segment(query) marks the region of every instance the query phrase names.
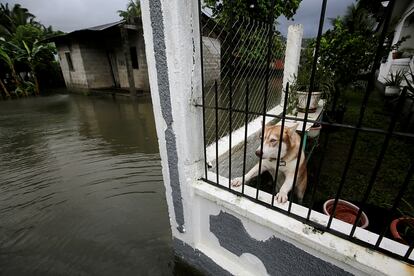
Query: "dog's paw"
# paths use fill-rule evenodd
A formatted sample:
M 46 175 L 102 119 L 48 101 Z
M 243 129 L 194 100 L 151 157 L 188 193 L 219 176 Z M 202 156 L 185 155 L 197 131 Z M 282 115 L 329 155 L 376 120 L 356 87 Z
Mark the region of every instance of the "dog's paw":
M 231 186 L 236 187 L 240 186 L 241 184 L 242 186 L 242 178 L 240 177 L 236 177 L 238 178 L 234 178 L 231 182 Z
M 287 202 L 288 198 L 288 195 L 287 194 L 283 192 L 280 192 L 276 194 L 276 199 L 278 203 L 283 203 Z

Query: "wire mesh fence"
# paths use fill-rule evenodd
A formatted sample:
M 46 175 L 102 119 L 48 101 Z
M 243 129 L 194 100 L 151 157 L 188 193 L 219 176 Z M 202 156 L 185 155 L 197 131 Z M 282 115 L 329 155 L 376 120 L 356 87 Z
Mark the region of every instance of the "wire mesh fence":
M 269 37 L 269 32 L 272 40 L 272 46 L 270 68 L 270 74 L 268 86 L 267 111 L 274 107 L 280 102 L 282 87 L 284 54 L 285 50 L 285 43 L 279 33 L 269 24 L 248 18 L 242 17 L 232 20 L 216 22 L 214 18 L 203 14 L 202 27 L 202 35 L 205 105 L 213 105 L 215 98 L 215 82 L 217 83 L 218 95 L 218 105 L 224 108 L 243 109 L 245 100 L 247 83 L 250 87 L 250 98 L 249 111 L 256 112 L 262 112 L 266 87 L 267 54 Z M 227 135 L 231 129 L 236 129 L 242 126 L 244 122 L 244 115 L 240 113 L 232 113 L 219 111 L 218 134 L 220 138 Z M 215 115 L 213 111 L 206 110 L 206 139 L 209 144 L 215 140 L 215 126 L 214 121 Z M 250 121 L 257 117 L 252 116 Z
M 393 192 L 391 209 L 381 214 L 382 218 L 375 227 L 375 233 L 363 229 L 369 225 L 364 223 L 365 211 L 369 210 L 369 200 L 375 188 L 382 169 L 386 163 L 386 154 L 392 145 L 392 138 L 396 136 L 407 140 L 414 138 L 413 134 L 399 132 L 397 126 L 409 88 L 404 87 L 397 103 L 386 122 L 381 122 L 383 127 L 364 127 L 364 120 L 367 116 L 367 106 L 375 84 L 375 69 L 379 67 L 383 42 L 390 22 L 395 0 L 390 1 L 384 17 L 380 23 L 383 27 L 379 35 L 371 68 L 362 84 L 360 105 L 356 111 L 356 120 L 351 124 L 330 121 L 320 117 L 313 119 L 309 117 L 311 99 L 314 87 L 325 16 L 327 0 L 323 0 L 321 9 L 318 33 L 315 44 L 306 103 L 302 117 L 294 117 L 286 111 L 289 95 L 295 89 L 287 84 L 284 95 L 283 113 L 279 114 L 272 114 L 268 111 L 280 102 L 282 91 L 283 66 L 277 65 L 284 60 L 285 45 L 273 26 L 249 19 L 240 18 L 227 22 L 217 22 L 211 17 L 203 18 L 202 23 L 203 78 L 204 152 L 206 161 L 204 181 L 274 210 L 278 211 L 314 227 L 358 244 L 412 264 L 414 263 L 414 241 L 403 243 L 399 240 L 392 240 L 386 236 L 393 214 L 400 206 L 413 178 L 414 168 L 412 157 L 399 168 L 404 177 L 399 187 L 391 187 Z M 308 132 L 307 123 L 315 124 L 342 132 L 349 131 L 349 146 L 338 164 L 339 177 L 334 179 L 337 187 L 323 196 L 334 197 L 328 200 L 330 207 L 324 205 L 324 215 L 315 210 L 316 196 L 321 189 L 320 177 L 325 158 L 329 153 L 328 142 L 333 135 L 329 131 L 325 134 L 318 164 L 314 165 L 314 172 L 310 171 L 303 165 Z M 381 141 L 374 152 L 375 158 L 372 162 L 372 166 L 362 172 L 367 176 L 365 185 L 358 185 L 357 190 L 360 207 L 354 206 L 352 219 L 341 219 L 340 216 L 345 188 L 353 170 L 352 162 L 358 154 L 358 141 L 366 139 L 363 133 L 381 134 Z M 269 129 L 274 131 L 273 136 L 266 132 L 265 119 L 262 122 L 260 138 L 248 140 L 248 122 L 260 116 L 280 120 L 281 124 Z M 232 144 L 232 135 L 228 135 L 229 140 L 228 150 L 219 155 L 219 139 L 244 124 L 244 138 L 242 146 Z M 295 195 L 295 188 L 308 182 L 304 177 L 307 173 L 314 174 L 315 181 L 309 189 L 308 202 L 303 203 L 303 192 Z M 285 136 L 299 135 L 293 154 L 282 153 L 282 142 Z M 213 141 L 215 150 L 214 166 L 209 167 L 206 150 L 207 146 Z M 259 160 L 253 167 L 246 152 L 253 153 L 255 148 Z M 296 126 L 292 130 L 292 126 L 285 126 L 285 122 L 294 122 Z M 300 134 L 296 134 L 297 122 L 301 122 Z M 268 148 L 267 156 L 264 155 L 264 139 Z M 287 184 L 292 186 L 282 191 L 283 185 Z M 280 191 L 287 197 L 280 200 Z M 284 177 L 279 178 L 279 171 L 283 171 Z M 263 172 L 267 172 L 270 179 L 266 179 Z M 266 168 L 262 170 L 263 162 L 266 162 Z M 264 189 L 266 182 L 270 190 Z M 273 22 L 273 18 L 269 18 L 269 22 Z M 334 176 L 331 170 L 329 176 Z

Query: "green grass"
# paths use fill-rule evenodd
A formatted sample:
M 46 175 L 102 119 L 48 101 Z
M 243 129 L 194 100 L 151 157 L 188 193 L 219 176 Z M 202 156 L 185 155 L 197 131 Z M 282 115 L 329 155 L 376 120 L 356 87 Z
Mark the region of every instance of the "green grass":
M 322 145 L 328 134 L 328 145 L 315 198 L 315 202 L 322 202 L 330 198 L 334 198 L 337 192 L 349 153 L 354 130 L 336 128 L 332 130 L 323 130 L 320 139 L 318 148 L 314 152 L 308 164 L 309 177 L 309 184 L 305 202 L 310 203 L 311 188 L 316 182 L 315 176 L 322 153 Z M 407 173 L 410 158 L 414 153 L 412 140 L 400 138 L 394 136 L 391 140 L 368 200 L 368 204 L 383 208 L 390 208 Z M 384 141 L 385 135 L 360 131 L 351 163 L 340 198 L 355 202 L 361 201 L 365 192 L 374 167 L 376 163 Z M 377 92 L 373 90 L 366 110 L 363 123 L 364 127 L 376 128 L 387 130 L 393 110 L 386 104 L 387 100 Z M 346 91 L 347 109 L 344 119 L 344 124 L 356 125 L 364 91 L 360 89 Z M 414 202 L 414 186 L 411 180 L 409 187 L 405 193 L 404 197 L 407 202 Z M 400 122 L 395 129 L 401 130 Z M 403 205 L 399 207 L 403 210 L 407 207 Z

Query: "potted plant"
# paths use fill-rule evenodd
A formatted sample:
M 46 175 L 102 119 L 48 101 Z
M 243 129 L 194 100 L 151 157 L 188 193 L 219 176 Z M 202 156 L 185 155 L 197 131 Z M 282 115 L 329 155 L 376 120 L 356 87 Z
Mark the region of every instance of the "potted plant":
M 353 224 L 355 223 L 356 217 L 359 211 L 359 207 L 347 201 L 339 199 L 336 208 L 335 212 L 334 217 L 340 220 L 348 223 Z M 330 216 L 332 213 L 334 203 L 335 199 L 329 199 L 324 203 L 323 207 L 323 211 L 325 214 Z M 369 223 L 369 221 L 367 216 L 363 211 L 362 214 L 359 220 L 358 225 L 359 227 L 364 228 L 368 227 Z
M 395 59 L 400 59 L 402 56 L 403 52 L 399 50 L 399 49 L 403 42 L 404 42 L 412 36 L 408 35 L 406 36 L 401 37 L 401 39 L 391 46 L 392 54 L 392 58 Z
M 303 65 L 300 69 L 298 74 L 296 77 L 295 86 L 297 97 L 297 107 L 300 112 L 305 112 L 310 88 L 309 82 L 311 73 L 311 69 L 307 65 Z M 315 113 L 319 105 L 319 102 L 322 97 L 327 95 L 326 91 L 328 87 L 324 79 L 328 75 L 320 67 L 316 73 L 314 80 L 314 85 L 310 100 L 308 112 L 311 113 Z
M 311 126 L 309 130 L 307 136 L 310 138 L 315 138 L 319 136 L 320 134 L 321 128 L 322 130 L 322 125 L 318 123 L 316 123 Z
M 394 96 L 399 94 L 400 90 L 400 85 L 404 78 L 404 73 L 400 70 L 395 73 L 391 73 L 389 77 L 385 80 L 385 96 Z
M 402 217 L 393 220 L 390 225 L 390 230 L 392 235 L 394 239 L 402 243 L 407 244 L 412 244 L 414 241 L 414 207 L 406 201 L 407 200 L 402 199 L 402 203 L 403 201 L 407 207 L 407 211 L 403 211 L 400 209 L 396 209 L 401 213 Z
M 310 92 L 310 87 L 308 83 L 310 78 L 310 71 L 305 68 L 301 67 L 301 69 L 296 79 L 296 90 L 298 100 L 297 105 L 298 110 L 305 113 L 308 98 L 309 90 Z M 318 82 L 315 80 L 315 86 L 312 92 L 308 112 L 313 114 L 317 110 L 322 93 L 319 88 Z

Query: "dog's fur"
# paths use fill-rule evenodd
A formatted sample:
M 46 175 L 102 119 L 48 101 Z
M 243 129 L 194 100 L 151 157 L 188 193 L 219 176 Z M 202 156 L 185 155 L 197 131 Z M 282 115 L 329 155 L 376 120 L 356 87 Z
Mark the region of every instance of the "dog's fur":
M 280 159 L 282 163 L 286 162 L 286 166 L 280 166 L 278 170 L 285 174 L 285 180 L 279 191 L 276 195 L 277 202 L 284 203 L 288 200 L 288 193 L 292 190 L 299 149 L 301 140 L 299 135 L 296 132 L 297 124 L 292 127 L 285 127 L 283 132 Z M 255 154 L 262 159 L 261 173 L 268 171 L 275 180 L 277 157 L 278 159 L 279 142 L 281 134 L 281 125 L 273 125 L 271 126 L 266 126 L 263 139 L 263 150 L 261 153 L 260 145 Z M 302 151 L 295 188 L 295 194 L 299 203 L 301 203 L 307 186 L 307 172 L 304 152 Z M 245 175 L 245 183 L 249 182 L 250 180 L 258 175 L 259 167 L 259 162 Z M 239 177 L 232 180 L 232 186 L 240 186 L 243 178 Z

